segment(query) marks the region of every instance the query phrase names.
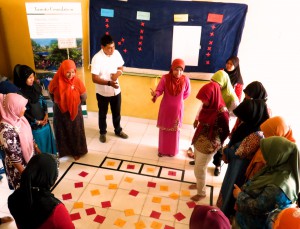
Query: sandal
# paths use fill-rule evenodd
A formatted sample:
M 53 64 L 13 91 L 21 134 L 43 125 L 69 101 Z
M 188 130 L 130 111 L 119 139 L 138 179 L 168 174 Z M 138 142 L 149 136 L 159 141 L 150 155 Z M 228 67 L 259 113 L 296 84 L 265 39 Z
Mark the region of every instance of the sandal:
M 163 154 L 159 153 L 158 152 L 158 157 L 163 157 Z

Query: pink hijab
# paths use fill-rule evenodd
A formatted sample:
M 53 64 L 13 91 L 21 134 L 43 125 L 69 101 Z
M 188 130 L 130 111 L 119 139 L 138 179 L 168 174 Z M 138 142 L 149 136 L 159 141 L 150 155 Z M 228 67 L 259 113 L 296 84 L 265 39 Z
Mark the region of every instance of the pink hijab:
M 10 93 L 6 95 L 0 93 L 0 105 L 1 123 L 7 123 L 14 127 L 15 131 L 17 132 L 19 136 L 22 153 L 25 160 L 28 163 L 33 154 L 33 138 L 32 131 L 30 125 L 27 120 L 24 116 L 20 117 L 20 114 L 26 105 L 28 101 L 27 99 L 20 95 L 15 93 Z

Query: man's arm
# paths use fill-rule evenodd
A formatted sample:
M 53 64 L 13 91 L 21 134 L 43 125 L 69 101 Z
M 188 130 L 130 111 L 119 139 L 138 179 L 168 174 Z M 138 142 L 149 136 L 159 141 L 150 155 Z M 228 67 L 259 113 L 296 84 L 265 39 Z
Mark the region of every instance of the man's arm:
M 119 88 L 118 83 L 112 80 L 112 81 L 105 80 L 100 78 L 98 75 L 92 74 L 92 79 L 93 83 L 94 83 L 102 85 L 106 85 L 111 86 L 116 89 Z M 118 71 L 115 75 L 119 73 L 119 71 Z
M 123 66 L 117 68 L 117 72 L 115 74 L 111 74 L 111 78 L 114 82 L 115 81 L 123 74 Z

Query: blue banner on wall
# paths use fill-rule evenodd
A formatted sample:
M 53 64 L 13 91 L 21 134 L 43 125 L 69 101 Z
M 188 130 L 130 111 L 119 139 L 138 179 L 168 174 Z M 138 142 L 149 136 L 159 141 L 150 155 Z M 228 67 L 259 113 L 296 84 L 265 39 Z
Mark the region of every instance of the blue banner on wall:
M 242 36 L 248 6 L 244 4 L 206 2 L 153 0 L 152 1 L 138 0 L 119 1 L 117 0 L 90 0 L 90 59 L 101 49 L 100 40 L 104 34 L 110 34 L 114 39 L 116 48 L 121 54 L 125 62 L 126 67 L 162 70 L 169 70 L 172 59 L 172 55 L 178 50 L 182 52 L 189 58 L 189 53 L 193 53 L 191 56 L 191 64 L 187 64 L 185 71 L 190 72 L 203 72 L 212 73 L 224 67 L 226 60 L 232 55 L 237 55 L 239 46 Z M 185 31 L 194 31 L 182 29 L 188 26 L 198 28 L 201 33 L 199 38 L 192 33 Z M 199 39 L 198 46 L 194 48 L 190 45 L 194 42 L 195 38 Z M 175 40 L 175 26 L 177 33 Z M 178 58 L 183 58 L 180 56 L 174 56 Z

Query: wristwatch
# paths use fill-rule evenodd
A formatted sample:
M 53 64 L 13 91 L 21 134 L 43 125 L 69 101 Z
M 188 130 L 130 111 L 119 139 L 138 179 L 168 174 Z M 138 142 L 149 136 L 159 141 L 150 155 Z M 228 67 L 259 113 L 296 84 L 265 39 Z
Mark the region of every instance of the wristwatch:
M 108 81 L 107 84 L 109 86 L 111 86 L 111 81 Z

